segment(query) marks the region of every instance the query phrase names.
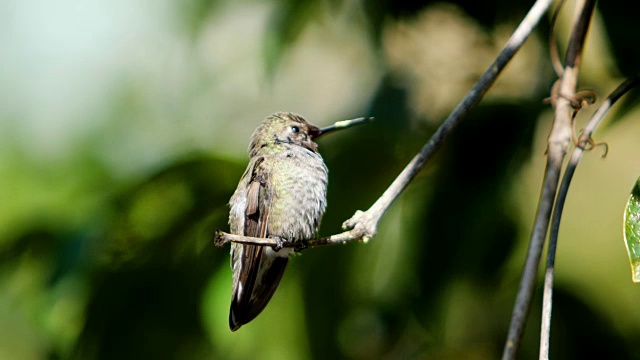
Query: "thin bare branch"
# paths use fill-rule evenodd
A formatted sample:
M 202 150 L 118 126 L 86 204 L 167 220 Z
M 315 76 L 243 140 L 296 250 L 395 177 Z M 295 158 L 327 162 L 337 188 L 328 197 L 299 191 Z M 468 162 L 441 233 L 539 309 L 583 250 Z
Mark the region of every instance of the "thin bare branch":
M 636 76 L 625 81 L 615 89 L 601 105 L 588 122 L 578 141 L 573 151 L 569 162 L 567 165 L 557 197 L 553 212 L 547 257 L 544 286 L 542 318 L 540 348 L 540 359 L 545 360 L 549 358 L 549 350 L 553 287 L 555 267 L 555 258 L 560 224 L 566 198 L 572 178 L 579 162 L 587 146 L 592 142 L 591 137 L 593 133 L 601 122 L 607 112 L 619 98 L 632 89 L 640 84 L 640 78 Z
M 251 245 L 272 246 L 276 246 L 296 248 L 300 249 L 302 243 L 298 242 L 284 240 L 279 243 L 276 239 L 268 238 L 259 238 L 227 233 L 219 230 L 214 233 L 214 244 L 217 246 L 221 246 L 229 242 L 233 242 Z M 345 244 L 356 240 L 365 241 L 361 239 L 357 239 L 351 231 L 345 231 L 345 232 L 327 237 L 309 240 L 303 246 L 303 248 L 311 248 L 332 245 Z
M 502 51 L 481 77 L 415 157 L 411 161 L 376 202 L 365 212 L 359 211 L 342 225 L 344 229 L 352 229 L 356 238 L 369 239 L 376 235 L 378 222 L 390 206 L 426 163 L 440 147 L 444 139 L 458 124 L 461 120 L 482 98 L 514 55 L 521 47 L 550 5 L 551 0 L 538 0 L 533 6 L 508 41 Z
M 579 10 L 575 19 L 565 59 L 565 67 L 558 87 L 559 95 L 555 103 L 555 117 L 548 143 L 547 154 L 548 154 L 541 194 L 520 284 L 510 323 L 509 331 L 504 347 L 502 359 L 507 360 L 515 359 L 524 331 L 534 292 L 541 255 L 548 229 L 552 206 L 557 192 L 562 163 L 572 137 L 572 113 L 571 100 L 575 93 L 578 75 L 578 67 L 581 53 L 596 0 L 585 0 L 577 5 Z
M 365 242 L 376 235 L 378 224 L 384 214 L 400 194 L 404 190 L 426 163 L 440 147 L 444 139 L 460 122 L 473 107 L 477 104 L 492 85 L 514 55 L 520 49 L 550 5 L 553 0 L 537 0 L 528 13 L 516 29 L 496 59 L 489 67 L 419 152 L 408 164 L 388 188 L 368 210 L 364 212 L 359 210 L 349 219 L 343 223 L 343 229 L 348 230 L 342 233 L 325 238 L 308 240 L 309 247 L 339 244 L 354 241 L 361 241 Z M 249 238 L 219 232 L 215 232 L 217 241 L 228 241 L 262 245 L 276 245 L 276 240 Z

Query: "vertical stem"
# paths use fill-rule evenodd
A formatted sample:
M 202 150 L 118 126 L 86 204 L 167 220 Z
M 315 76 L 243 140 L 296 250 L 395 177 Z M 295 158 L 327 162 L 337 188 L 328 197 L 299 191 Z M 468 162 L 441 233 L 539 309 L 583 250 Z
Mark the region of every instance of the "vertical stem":
M 600 106 L 586 125 L 584 130 L 573 151 L 569 162 L 567 165 L 559 191 L 554 209 L 549 240 L 545 277 L 543 299 L 543 305 L 540 338 L 540 360 L 549 360 L 550 337 L 552 306 L 552 300 L 555 266 L 555 257 L 559 231 L 564 205 L 568 192 L 571 181 L 585 148 L 591 140 L 591 136 L 604 117 L 606 113 L 620 97 L 635 87 L 640 83 L 640 77 L 635 76 L 628 79 L 616 88 Z
M 520 284 L 503 353 L 502 360 L 514 359 L 521 343 L 535 288 L 539 264 L 548 229 L 551 211 L 557 191 L 562 163 L 572 137 L 571 113 L 572 109 L 570 101 L 574 96 L 577 82 L 579 61 L 595 4 L 595 0 L 585 0 L 577 3 L 577 16 L 575 20 L 565 58 L 565 69 L 560 80 L 559 93 L 551 96 L 557 96 L 554 122 L 548 143 L 548 157 L 541 194 Z
M 561 168 L 562 160 L 558 161 L 556 157 L 548 156 L 541 194 L 533 229 L 530 240 L 529 246 L 515 305 L 513 310 L 509 332 L 503 353 L 502 359 L 515 359 L 518 348 L 519 349 L 536 283 L 538 267 L 546 235 L 553 202 L 555 196 Z

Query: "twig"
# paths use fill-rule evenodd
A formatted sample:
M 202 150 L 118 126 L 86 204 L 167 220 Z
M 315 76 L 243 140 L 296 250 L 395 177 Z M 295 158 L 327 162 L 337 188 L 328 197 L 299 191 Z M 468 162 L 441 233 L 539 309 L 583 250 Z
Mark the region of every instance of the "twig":
M 358 211 L 352 218 L 343 223 L 343 229 L 351 229 L 365 240 L 375 236 L 378 222 L 393 202 L 406 187 L 424 165 L 440 147 L 444 139 L 464 117 L 481 99 L 530 34 L 550 5 L 551 0 L 537 0 L 523 20 L 507 42 L 499 55 L 465 96 L 419 152 L 404 169 L 378 200 L 365 212 Z
M 524 331 L 535 287 L 540 259 L 549 224 L 552 206 L 556 195 L 562 163 L 572 137 L 571 115 L 572 111 L 570 99 L 575 93 L 579 61 L 596 0 L 586 0 L 577 6 L 582 5 L 575 20 L 565 59 L 565 66 L 558 88 L 559 92 L 563 96 L 558 96 L 555 105 L 555 119 L 549 139 L 547 151 L 548 155 L 541 194 L 520 284 L 510 323 L 509 331 L 504 347 L 502 359 L 507 360 L 514 359 L 519 348 Z
M 377 234 L 377 226 L 381 218 L 393 202 L 408 185 L 426 163 L 440 147 L 444 139 L 459 123 L 470 110 L 478 103 L 531 33 L 533 29 L 547 10 L 553 0 L 537 0 L 510 38 L 496 59 L 485 72 L 428 141 L 403 170 L 388 188 L 368 210 L 364 212 L 359 210 L 349 219 L 343 223 L 342 228 L 348 231 L 326 238 L 309 240 L 309 247 L 346 243 L 352 241 L 367 241 Z M 221 236 L 220 240 L 243 242 L 252 244 L 275 245 L 275 241 L 268 239 L 245 238 L 235 235 L 230 237 L 218 232 L 216 233 Z
M 217 246 L 221 246 L 229 242 L 233 242 L 252 245 L 273 246 L 278 246 L 296 248 L 300 248 L 302 243 L 298 242 L 290 241 L 285 240 L 279 243 L 276 239 L 268 238 L 259 238 L 227 233 L 219 230 L 216 230 L 214 234 L 214 244 Z M 311 248 L 332 245 L 343 244 L 354 241 L 353 235 L 348 231 L 327 237 L 309 240 L 301 247 L 306 248 Z
M 632 89 L 640 84 L 640 79 L 637 75 L 628 79 L 616 88 L 601 105 L 588 122 L 572 152 L 570 160 L 567 165 L 557 197 L 554 208 L 548 247 L 544 287 L 541 333 L 540 348 L 540 359 L 545 360 L 549 358 L 549 349 L 553 286 L 555 267 L 555 259 L 560 223 L 566 198 L 573 175 L 582 156 L 588 145 L 592 143 L 592 134 L 603 119 L 607 112 L 619 98 Z

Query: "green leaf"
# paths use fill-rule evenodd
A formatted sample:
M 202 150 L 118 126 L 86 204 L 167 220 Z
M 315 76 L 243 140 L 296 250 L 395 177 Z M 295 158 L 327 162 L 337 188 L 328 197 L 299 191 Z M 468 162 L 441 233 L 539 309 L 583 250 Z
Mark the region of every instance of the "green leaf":
M 640 283 L 640 178 L 638 178 L 630 196 L 624 215 L 624 236 L 632 271 L 632 279 L 634 283 Z

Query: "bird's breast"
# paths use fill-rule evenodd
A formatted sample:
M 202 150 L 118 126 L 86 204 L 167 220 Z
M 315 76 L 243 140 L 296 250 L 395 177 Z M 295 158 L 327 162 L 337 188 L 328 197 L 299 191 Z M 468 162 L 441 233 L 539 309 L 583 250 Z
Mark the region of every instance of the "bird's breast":
M 321 219 L 326 207 L 326 192 L 328 180 L 328 172 L 321 156 L 317 153 L 302 148 L 299 152 L 295 149 L 286 152 L 275 159 L 272 170 L 271 185 L 271 203 L 268 222 L 268 235 L 281 237 L 293 241 L 314 238 Z

